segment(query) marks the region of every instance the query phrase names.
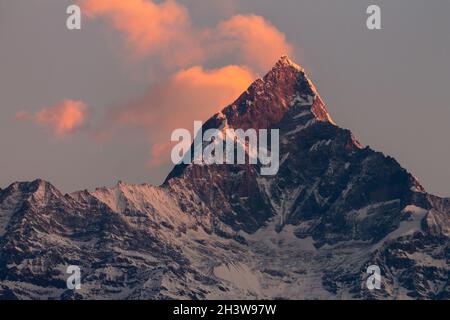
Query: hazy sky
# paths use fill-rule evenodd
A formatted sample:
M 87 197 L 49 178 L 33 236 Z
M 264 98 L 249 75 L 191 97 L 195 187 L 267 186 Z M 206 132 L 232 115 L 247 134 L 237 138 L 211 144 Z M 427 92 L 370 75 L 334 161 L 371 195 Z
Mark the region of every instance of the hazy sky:
M 0 188 L 18 180 L 29 180 L 39 177 L 50 181 L 64 192 L 113 184 L 119 181 L 160 184 L 172 166 L 166 162 L 171 128 L 183 125 L 191 126 L 193 120 L 205 119 L 228 104 L 255 78 L 262 75 L 281 54 L 287 53 L 307 70 L 337 124 L 352 130 L 361 143 L 393 156 L 421 182 L 429 192 L 450 197 L 450 18 L 450 1 L 446 0 L 340 0 L 249 0 L 219 1 L 181 0 L 172 2 L 136 0 L 70 0 L 0 0 Z M 66 27 L 66 7 L 73 3 L 82 5 L 82 30 L 69 31 Z M 371 3 L 381 6 L 382 30 L 371 31 L 366 28 L 366 9 Z

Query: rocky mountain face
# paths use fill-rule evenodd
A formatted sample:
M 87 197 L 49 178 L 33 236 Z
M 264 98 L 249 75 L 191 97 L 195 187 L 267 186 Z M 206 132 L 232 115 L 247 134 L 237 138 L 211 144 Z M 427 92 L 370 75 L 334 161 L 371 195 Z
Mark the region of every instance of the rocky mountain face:
M 175 166 L 162 186 L 118 184 L 114 187 L 63 195 L 49 183 L 41 180 L 13 184 L 0 192 L 0 299 L 164 299 L 171 298 L 194 299 L 405 299 L 449 299 L 450 249 L 450 200 L 428 194 L 416 179 L 393 159 L 360 144 L 349 130 L 338 127 L 332 120 L 322 100 L 302 68 L 283 56 L 265 77 L 257 80 L 233 103 L 207 121 L 203 128 L 280 129 L 280 168 L 275 176 L 261 176 L 258 165 L 220 165 L 182 164 Z M 81 272 L 81 290 L 69 290 L 66 284 L 68 265 L 80 266 Z M 378 265 L 381 271 L 381 289 L 369 290 L 366 285 L 369 265 Z

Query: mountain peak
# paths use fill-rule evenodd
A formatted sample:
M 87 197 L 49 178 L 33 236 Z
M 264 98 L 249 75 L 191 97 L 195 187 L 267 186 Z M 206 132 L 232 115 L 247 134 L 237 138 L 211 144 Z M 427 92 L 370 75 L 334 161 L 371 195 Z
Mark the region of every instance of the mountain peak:
M 288 57 L 288 55 L 282 55 L 276 63 L 274 67 L 275 68 L 284 68 L 288 67 L 293 68 L 299 71 L 304 71 L 304 69 Z
M 7 189 L 14 191 L 19 191 L 32 193 L 36 192 L 40 189 L 56 189 L 51 183 L 39 178 L 29 182 L 27 181 L 20 182 L 18 181 L 11 184 Z
M 268 128 L 276 125 L 293 106 L 300 104 L 305 107 L 309 107 L 318 120 L 325 121 L 333 123 L 323 102 L 320 98 L 314 85 L 306 75 L 304 69 L 290 59 L 287 55 L 283 55 L 275 64 L 271 70 L 261 79 L 257 79 L 240 97 L 221 112 L 214 123 L 221 122 L 221 117 L 225 117 L 229 126 L 235 128 L 252 129 Z

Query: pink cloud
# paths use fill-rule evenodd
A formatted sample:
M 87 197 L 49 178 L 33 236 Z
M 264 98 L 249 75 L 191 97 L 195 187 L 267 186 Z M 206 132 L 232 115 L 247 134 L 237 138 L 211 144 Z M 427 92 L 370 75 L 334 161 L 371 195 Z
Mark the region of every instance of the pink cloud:
M 56 135 L 56 136 L 61 137 L 73 132 L 84 124 L 86 118 L 87 108 L 86 104 L 80 101 L 70 100 L 63 100 L 60 104 L 53 106 L 44 108 L 34 114 L 22 111 L 16 114 L 16 120 L 29 120 L 48 129 Z

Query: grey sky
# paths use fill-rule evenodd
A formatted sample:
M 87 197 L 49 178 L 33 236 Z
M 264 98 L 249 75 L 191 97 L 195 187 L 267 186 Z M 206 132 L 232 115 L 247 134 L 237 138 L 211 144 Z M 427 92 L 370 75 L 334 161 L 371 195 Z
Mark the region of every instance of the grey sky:
M 298 63 L 304 66 L 324 99 L 334 120 L 341 126 L 351 129 L 361 142 L 394 157 L 420 180 L 427 190 L 438 195 L 449 196 L 450 166 L 450 62 L 450 0 L 391 0 L 387 1 L 343 0 L 246 0 L 229 2 L 184 0 L 195 25 L 213 26 L 235 14 L 253 13 L 263 16 L 278 28 L 295 48 Z M 156 62 L 149 59 L 134 63 L 124 63 L 122 34 L 111 31 L 101 19 L 84 21 L 82 31 L 68 31 L 65 27 L 65 9 L 73 1 L 59 0 L 0 0 L 0 186 L 5 187 L 12 182 L 40 177 L 50 181 L 65 192 L 113 184 L 117 181 L 160 183 L 168 172 L 170 165 L 152 168 L 147 165 L 149 150 L 148 133 L 138 128 L 125 128 L 105 142 L 99 143 L 90 135 L 101 122 L 107 110 L 136 99 L 163 74 Z M 84 100 L 91 106 L 86 131 L 61 139 L 55 138 L 31 123 L 15 121 L 15 115 L 19 110 L 36 111 L 43 107 L 56 104 L 63 99 Z M 382 11 L 382 31 L 370 31 L 365 28 L 366 9 L 369 4 L 380 4 Z

